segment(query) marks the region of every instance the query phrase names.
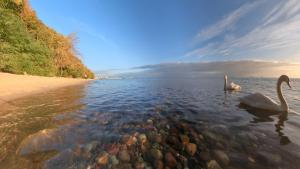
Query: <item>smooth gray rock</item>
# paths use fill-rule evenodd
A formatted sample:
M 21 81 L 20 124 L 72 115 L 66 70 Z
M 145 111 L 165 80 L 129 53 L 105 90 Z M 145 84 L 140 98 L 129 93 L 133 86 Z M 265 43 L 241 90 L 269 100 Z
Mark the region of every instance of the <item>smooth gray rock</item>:
M 21 143 L 17 150 L 17 154 L 22 155 L 27 155 L 41 152 L 55 150 L 59 150 L 65 147 L 63 140 L 65 140 L 61 137 L 64 137 L 58 133 L 61 133 L 59 132 L 55 129 L 45 129 L 29 136 L 21 142 Z

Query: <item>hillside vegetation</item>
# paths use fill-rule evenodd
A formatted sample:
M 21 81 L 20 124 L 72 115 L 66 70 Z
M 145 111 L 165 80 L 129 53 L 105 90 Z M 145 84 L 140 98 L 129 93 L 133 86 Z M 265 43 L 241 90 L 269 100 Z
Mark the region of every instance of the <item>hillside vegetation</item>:
M 0 71 L 19 74 L 27 73 L 27 74 L 47 76 L 79 77 L 90 78 L 94 78 L 94 74 L 82 64 L 74 47 L 74 43 L 76 42 L 76 36 L 72 34 L 68 36 L 64 36 L 56 32 L 41 22 L 37 17 L 34 11 L 31 9 L 27 0 L 0 0 Z

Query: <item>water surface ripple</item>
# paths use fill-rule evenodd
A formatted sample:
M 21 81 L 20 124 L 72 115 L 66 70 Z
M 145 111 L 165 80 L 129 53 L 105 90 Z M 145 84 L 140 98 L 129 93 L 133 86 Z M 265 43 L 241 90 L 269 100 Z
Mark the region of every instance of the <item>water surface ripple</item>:
M 222 136 L 223 149 L 229 155 L 231 168 L 282 168 L 297 169 L 300 164 L 300 115 L 296 113 L 300 111 L 300 80 L 292 79 L 293 90 L 289 90 L 285 85 L 283 88 L 284 94 L 292 110 L 287 116 L 282 115 L 260 116 L 260 112 L 246 109 L 240 106 L 238 99 L 253 92 L 262 92 L 278 101 L 275 89 L 276 79 L 258 78 L 241 78 L 231 79 L 242 86 L 242 92 L 223 93 L 223 78 L 151 78 L 146 79 L 110 80 L 100 80 L 92 82 L 85 86 L 69 87 L 16 100 L 2 106 L 0 112 L 0 168 L 42 168 L 45 162 L 60 152 L 77 145 L 83 145 L 95 140 L 99 140 L 108 142 L 119 136 L 121 132 L 131 131 L 130 126 L 124 129 L 124 125 L 130 124 L 146 120 L 159 112 L 161 120 L 172 118 L 176 120 L 187 122 L 200 131 L 207 131 Z M 43 152 L 38 152 L 29 156 L 20 156 L 19 153 L 26 153 L 27 149 L 20 151 L 21 142 L 25 140 L 30 134 L 43 133 L 59 135 L 58 144 L 43 145 Z

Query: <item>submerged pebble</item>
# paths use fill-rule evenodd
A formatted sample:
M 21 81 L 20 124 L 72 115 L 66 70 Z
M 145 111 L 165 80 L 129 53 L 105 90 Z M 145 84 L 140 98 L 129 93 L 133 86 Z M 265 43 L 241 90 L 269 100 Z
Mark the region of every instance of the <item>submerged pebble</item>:
M 61 169 L 70 168 L 74 165 L 75 161 L 77 164 L 84 165 L 86 161 L 79 156 L 70 149 L 66 149 L 68 150 L 65 150 L 53 157 L 48 160 L 44 163 L 43 169 Z
M 125 145 L 130 146 L 136 143 L 137 141 L 136 137 L 135 136 L 125 135 L 122 137 L 122 142 L 121 140 L 122 144 L 127 144 Z
M 114 155 L 110 156 L 110 160 L 109 158 L 111 164 L 113 165 L 111 166 L 115 166 L 119 164 L 119 162 L 118 158 Z
M 190 138 L 186 135 L 180 135 L 181 142 L 184 146 L 185 145 L 189 144 L 190 140 Z
M 115 131 L 122 133 L 119 137 L 102 142 L 92 142 L 83 147 L 83 152 L 81 146 L 74 150 L 76 157 L 75 159 L 78 159 L 78 154 L 82 159 L 83 155 L 86 163 L 79 164 L 82 165 L 89 166 L 90 169 L 104 168 L 105 169 L 116 169 L 120 168 L 125 169 L 153 169 L 151 168 L 160 169 L 194 169 L 207 168 L 212 169 L 221 169 L 221 166 L 227 167 L 230 161 L 226 153 L 221 150 L 225 149 L 216 134 L 206 130 L 202 133 L 190 127 L 188 123 L 169 120 L 156 121 L 155 118 L 147 119 L 147 123 L 137 123 L 135 122 L 123 125 Z M 210 152 L 207 146 L 207 144 L 213 146 L 218 149 Z M 86 152 L 91 154 L 86 156 Z M 211 157 L 215 159 L 213 161 Z
M 196 154 L 197 149 L 197 145 L 193 143 L 189 143 L 186 145 L 186 149 L 188 153 L 190 156 L 194 156 L 195 152 Z
M 173 153 L 167 152 L 165 155 L 165 161 L 167 166 L 171 168 L 174 168 L 176 166 L 177 162 L 175 158 L 172 154 Z
M 88 152 L 91 152 L 93 150 L 97 147 L 98 144 L 99 146 L 99 142 L 95 141 L 94 141 L 90 143 L 85 146 L 85 150 Z
M 161 160 L 163 157 L 162 152 L 160 150 L 156 149 L 151 149 L 150 151 L 150 155 L 152 159 L 159 160 Z
M 280 155 L 273 153 L 266 152 L 264 151 L 260 151 L 262 152 L 258 152 L 257 157 L 258 160 L 267 163 L 274 165 L 276 164 L 280 164 L 280 163 L 282 160 Z
M 214 150 L 213 152 L 214 156 L 219 163 L 223 166 L 228 166 L 229 162 L 230 162 L 229 158 L 226 153 L 220 150 Z
M 160 160 L 158 160 L 156 161 L 154 167 L 155 165 L 155 169 L 164 169 L 164 165 L 162 161 Z
M 104 151 L 104 152 L 101 153 L 97 160 L 97 163 L 100 165 L 106 165 L 108 163 L 109 159 L 109 154 L 108 153 Z
M 201 151 L 199 155 L 200 159 L 200 160 L 205 161 L 209 161 L 210 160 L 210 156 L 209 152 L 205 151 Z
M 116 166 L 116 168 L 121 169 L 132 169 L 132 165 L 129 163 L 120 163 L 120 164 Z
M 152 119 L 148 119 L 147 121 L 148 122 L 146 123 L 153 124 L 153 120 Z
M 135 163 L 135 169 L 144 169 L 145 168 L 145 164 L 143 162 L 139 162 L 139 161 Z
M 119 152 L 119 156 L 118 156 L 121 161 L 125 162 L 129 162 L 130 160 L 130 156 L 127 150 L 123 150 Z
M 145 134 L 141 134 L 137 137 L 139 138 L 139 142 L 142 144 L 145 144 L 147 140 L 147 136 Z
M 207 169 L 222 169 L 218 163 L 216 162 L 218 161 L 212 160 L 208 162 L 207 165 Z

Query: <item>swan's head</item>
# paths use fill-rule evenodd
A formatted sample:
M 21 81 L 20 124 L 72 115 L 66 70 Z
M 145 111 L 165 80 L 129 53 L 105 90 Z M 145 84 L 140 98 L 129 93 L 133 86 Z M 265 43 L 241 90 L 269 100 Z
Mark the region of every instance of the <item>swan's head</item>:
M 286 82 L 289 87 L 292 88 L 290 84 L 290 80 L 288 76 L 286 75 L 282 75 L 281 77 L 280 75 L 279 81 L 281 81 Z
M 227 80 L 228 79 L 227 75 L 224 75 L 224 79 Z

